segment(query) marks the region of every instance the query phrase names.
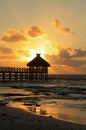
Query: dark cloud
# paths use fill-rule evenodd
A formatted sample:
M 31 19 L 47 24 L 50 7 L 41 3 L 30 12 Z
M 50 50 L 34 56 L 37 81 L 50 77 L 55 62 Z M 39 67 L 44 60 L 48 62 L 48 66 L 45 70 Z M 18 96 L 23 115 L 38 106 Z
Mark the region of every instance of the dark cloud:
M 10 42 L 16 42 L 23 41 L 27 40 L 25 35 L 23 31 L 18 29 L 12 29 L 8 30 L 5 34 L 4 33 L 0 39 L 1 41 Z
M 12 49 L 5 46 L 1 46 L 0 49 L 0 53 L 5 54 L 12 54 L 13 53 Z
M 62 58 L 66 58 L 67 59 L 71 57 L 70 50 L 72 49 L 61 49 L 59 52 L 59 57 Z
M 74 58 L 85 57 L 86 55 L 86 50 L 82 50 L 81 48 L 77 49 L 74 49 L 74 50 L 70 48 L 66 49 L 61 49 L 59 52 L 59 56 L 60 58 L 64 58 L 68 59 L 69 58 Z
M 79 49 L 75 49 L 74 52 L 73 57 L 82 57 L 86 56 L 86 50 L 82 50 L 80 47 Z
M 35 38 L 39 36 L 41 36 L 46 33 L 42 31 L 41 30 L 38 26 L 32 26 L 28 29 L 27 33 L 30 37 Z
M 86 65 L 86 50 L 78 49 L 73 49 L 69 48 L 67 49 L 62 49 L 60 50 L 58 55 L 46 55 L 47 58 L 50 62 L 52 64 L 64 65 L 71 66 L 79 66 Z
M 58 64 L 62 65 L 73 66 L 77 66 L 86 65 L 86 60 L 80 61 L 82 60 L 72 59 L 58 59 Z
M 62 59 L 57 56 L 48 56 L 48 60 L 49 60 L 51 64 L 63 65 L 72 66 L 77 66 L 86 65 L 86 60 L 82 60 L 72 59 Z
M 73 32 L 69 29 L 71 28 L 64 27 L 58 19 L 55 19 L 54 23 L 57 31 L 65 34 L 73 34 Z

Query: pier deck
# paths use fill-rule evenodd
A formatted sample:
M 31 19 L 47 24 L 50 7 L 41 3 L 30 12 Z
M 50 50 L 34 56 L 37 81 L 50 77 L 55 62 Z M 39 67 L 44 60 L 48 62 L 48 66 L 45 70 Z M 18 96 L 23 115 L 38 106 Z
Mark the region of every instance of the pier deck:
M 36 80 L 45 80 L 45 78 L 46 74 L 44 77 L 44 70 L 42 69 L 37 70 L 33 68 L 31 71 L 29 68 L 21 68 L 17 67 L 19 68 L 15 67 L 0 67 L 0 81 L 21 81 Z
M 29 78 L 29 68 L 23 68 L 9 67 L 0 67 L 0 81 L 19 81 L 20 79 L 20 81 L 24 80 L 28 80 Z

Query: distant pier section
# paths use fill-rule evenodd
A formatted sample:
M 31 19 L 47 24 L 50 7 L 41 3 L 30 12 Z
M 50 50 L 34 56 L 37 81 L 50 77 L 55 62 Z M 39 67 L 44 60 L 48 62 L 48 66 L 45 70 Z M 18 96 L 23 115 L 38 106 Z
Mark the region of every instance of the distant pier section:
M 0 67 L 0 81 L 19 81 L 20 79 L 20 81 L 24 80 L 28 80 L 29 78 L 29 68 L 22 68 L 8 67 Z
M 37 80 L 48 80 L 48 67 L 50 67 L 50 64 L 42 58 L 41 59 L 40 54 L 36 54 L 38 55 L 31 61 L 26 65 L 29 67 L 24 68 L 10 67 L 0 67 L 0 81 L 4 81 L 2 82 L 7 81 L 22 81 Z

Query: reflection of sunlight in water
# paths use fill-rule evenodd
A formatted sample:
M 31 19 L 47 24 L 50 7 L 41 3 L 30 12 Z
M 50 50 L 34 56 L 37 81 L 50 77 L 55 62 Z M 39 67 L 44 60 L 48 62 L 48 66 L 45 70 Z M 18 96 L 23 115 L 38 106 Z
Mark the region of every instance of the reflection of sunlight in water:
M 76 108 L 76 110 L 71 108 L 72 109 L 64 108 L 59 108 L 55 106 L 44 105 L 44 106 L 41 107 L 46 110 L 47 115 L 49 115 L 55 117 L 55 118 L 68 121 L 73 122 L 84 124 L 86 124 L 86 115 L 83 115 L 83 112 L 78 110 L 78 112 Z
M 41 107 L 40 106 L 36 106 L 36 113 L 39 114 L 41 113 Z
M 8 106 L 11 107 L 22 109 L 28 112 L 32 112 L 40 115 L 52 116 L 58 119 L 64 120 L 72 122 L 77 122 L 83 124 L 85 124 L 86 123 L 86 119 L 85 115 L 83 115 L 81 111 L 78 111 L 78 114 L 77 111 L 78 110 L 72 109 L 62 108 L 58 108 L 54 106 L 44 105 L 31 105 L 27 104 L 25 105 L 24 103 L 16 102 L 10 102 L 9 101 Z
M 9 108 L 10 107 L 22 109 L 28 112 L 32 112 L 40 115 L 46 115 L 46 110 L 44 108 L 43 109 L 41 105 L 31 105 L 30 107 L 30 104 L 18 102 L 12 102 L 12 101 L 8 103 Z
M 27 107 L 22 104 L 24 103 L 16 102 L 12 102 L 12 101 L 8 103 L 9 108 L 10 107 L 22 109 L 28 111 L 28 108 Z

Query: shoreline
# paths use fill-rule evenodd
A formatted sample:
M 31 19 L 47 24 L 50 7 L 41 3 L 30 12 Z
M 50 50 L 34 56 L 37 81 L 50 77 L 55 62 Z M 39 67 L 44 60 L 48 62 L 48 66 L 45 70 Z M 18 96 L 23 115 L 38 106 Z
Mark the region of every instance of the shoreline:
M 85 114 L 86 116 L 86 111 L 83 111 L 85 107 L 85 101 L 86 97 L 85 92 L 85 83 L 83 88 L 77 86 L 82 83 L 84 82 L 77 83 L 76 87 L 74 87 L 73 82 L 71 84 L 68 80 L 66 84 L 65 83 L 64 80 L 60 82 L 59 80 L 58 84 L 56 80 L 55 80 L 54 84 L 52 79 L 52 82 L 48 82 L 48 84 L 45 83 L 47 82 L 40 83 L 35 84 L 34 82 L 30 83 L 11 83 L 1 84 L 0 91 L 0 130 L 48 130 L 86 130 L 86 119 Z M 68 82 L 69 84 L 68 86 L 67 84 Z
M 86 125 L 81 124 L 71 123 L 67 121 L 63 121 L 58 119 L 56 119 L 51 116 L 45 116 L 34 114 L 36 113 L 29 112 L 21 108 L 22 109 L 18 108 L 10 107 L 5 105 L 4 106 L 0 106 L 0 129 L 3 130 L 17 130 L 21 129 L 22 130 L 45 130 L 43 129 L 48 130 L 55 130 L 53 129 L 57 130 L 55 129 L 62 130 L 86 130 Z
M 46 101 L 40 102 L 40 100 L 39 100 L 41 96 L 41 94 L 45 95 L 43 96 L 47 96 L 50 95 L 46 92 L 48 91 L 44 91 L 45 89 L 43 88 L 38 88 L 40 87 L 35 88 L 33 85 L 33 87 L 23 88 L 25 89 L 17 88 L 17 89 L 11 86 L 11 88 L 7 90 L 8 89 L 4 89 L 4 92 L 2 88 L 1 92 L 2 90 L 1 94 L 0 95 L 1 97 L 0 106 L 7 105 L 10 107 L 15 108 L 13 107 L 17 108 L 21 108 L 26 111 L 26 108 L 28 108 L 28 112 L 32 112 L 32 113 L 36 114 L 38 113 L 33 110 L 36 105 L 40 105 L 39 109 L 41 109 L 42 111 L 42 113 L 38 112 L 41 116 L 43 115 L 47 117 L 47 116 L 51 116 L 58 120 L 66 121 L 66 122 L 79 124 L 84 125 L 86 125 L 86 119 L 85 121 L 86 117 L 85 116 L 86 112 L 82 113 L 84 112 L 77 110 L 79 109 L 74 109 L 74 111 L 71 107 L 71 109 L 65 108 L 60 108 L 54 105 L 55 106 L 52 106 L 52 102 L 50 102 L 46 105 Z M 56 103 L 61 103 L 65 100 L 61 100 L 61 102 L 59 98 L 59 102 Z M 42 89 L 43 89 L 43 93 L 42 94 Z M 50 101 L 50 99 L 48 100 Z M 41 110 L 37 110 L 39 111 Z

